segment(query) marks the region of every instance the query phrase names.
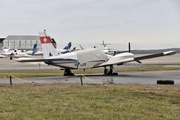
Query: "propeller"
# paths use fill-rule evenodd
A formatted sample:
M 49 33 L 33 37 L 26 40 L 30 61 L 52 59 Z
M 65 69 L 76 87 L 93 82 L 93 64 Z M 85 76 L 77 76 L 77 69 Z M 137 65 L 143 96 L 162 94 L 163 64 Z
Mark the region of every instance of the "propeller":
M 128 46 L 129 54 L 131 52 L 131 48 L 130 43 L 129 41 Z
M 79 45 L 81 49 L 81 50 L 85 50 L 84 49 L 79 43 Z
M 129 53 L 131 53 L 131 46 L 129 41 L 128 46 Z M 141 64 L 141 61 L 137 60 L 135 61 Z
M 135 61 L 141 64 L 141 61 L 137 60 Z

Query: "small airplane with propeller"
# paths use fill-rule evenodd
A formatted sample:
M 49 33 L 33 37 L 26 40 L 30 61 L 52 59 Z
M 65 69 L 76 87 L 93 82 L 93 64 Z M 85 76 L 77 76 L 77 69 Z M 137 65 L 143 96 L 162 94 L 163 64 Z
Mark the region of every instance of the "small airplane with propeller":
M 104 67 L 104 75 L 117 75 L 119 74 L 114 71 L 114 65 L 123 65 L 124 63 L 136 61 L 136 62 L 141 63 L 141 60 L 165 56 L 172 55 L 176 53 L 175 51 L 169 51 L 153 54 L 146 55 L 138 57 L 135 57 L 133 53 L 131 53 L 129 45 L 129 52 L 125 52 L 113 55 L 105 54 L 101 49 L 97 48 L 89 48 L 77 51 L 69 52 L 64 54 L 60 54 L 54 47 L 52 43 L 51 37 L 46 35 L 46 30 L 42 31 L 44 32 L 39 32 L 40 42 L 42 47 L 43 53 L 43 58 L 19 58 L 15 60 L 18 62 L 44 62 L 45 64 L 54 66 L 59 67 L 64 69 L 64 75 L 68 76 L 70 75 L 74 75 L 71 71 L 71 69 L 84 69 L 95 68 Z M 109 70 L 106 68 L 109 67 Z

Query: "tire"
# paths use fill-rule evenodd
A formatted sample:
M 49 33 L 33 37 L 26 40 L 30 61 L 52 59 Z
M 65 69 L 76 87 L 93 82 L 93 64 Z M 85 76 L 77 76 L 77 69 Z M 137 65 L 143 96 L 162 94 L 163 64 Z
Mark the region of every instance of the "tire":
M 164 84 L 164 81 L 162 80 L 157 80 L 157 84 Z
M 157 84 L 163 84 L 170 85 L 174 85 L 174 81 L 172 80 L 157 80 Z
M 165 84 L 174 85 L 174 81 L 172 80 L 165 80 Z

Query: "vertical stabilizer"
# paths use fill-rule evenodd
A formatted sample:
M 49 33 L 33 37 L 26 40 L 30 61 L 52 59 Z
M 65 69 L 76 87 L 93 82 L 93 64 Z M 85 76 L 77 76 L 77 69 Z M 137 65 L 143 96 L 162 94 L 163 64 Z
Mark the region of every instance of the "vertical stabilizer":
M 63 48 L 65 50 L 69 50 L 70 49 L 72 44 L 71 43 L 70 41 L 68 44 L 68 45 Z
M 37 51 L 37 43 L 35 43 L 32 50 L 32 54 L 35 54 Z
M 58 54 L 57 50 L 55 49 L 52 43 L 50 36 L 48 36 L 47 37 L 46 32 L 44 29 L 44 32 L 39 32 L 40 38 L 40 42 L 42 47 L 43 53 L 44 58 L 47 58 L 53 56 L 57 56 Z

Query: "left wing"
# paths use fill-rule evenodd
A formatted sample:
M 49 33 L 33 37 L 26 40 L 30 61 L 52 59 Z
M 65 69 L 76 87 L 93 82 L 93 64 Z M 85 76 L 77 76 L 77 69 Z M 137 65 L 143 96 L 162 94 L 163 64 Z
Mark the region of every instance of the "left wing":
M 176 53 L 175 51 L 169 51 L 165 52 L 159 53 L 148 55 L 137 57 L 134 58 L 134 61 L 138 61 L 141 60 L 154 58 L 159 57 L 165 56 L 172 55 Z
M 102 67 L 101 66 L 117 65 L 122 65 L 124 63 L 135 61 L 141 63 L 140 60 L 149 59 L 153 58 L 166 56 L 175 54 L 177 52 L 173 51 L 169 51 L 165 52 L 159 53 L 154 54 L 146 55 L 138 57 L 133 57 L 135 56 L 131 53 L 127 54 L 128 55 L 124 54 L 124 56 L 123 56 L 119 54 L 119 57 L 117 54 L 117 57 L 115 56 L 110 59 L 106 62 L 105 62 L 98 66 Z

